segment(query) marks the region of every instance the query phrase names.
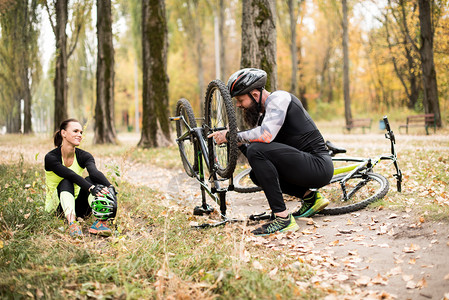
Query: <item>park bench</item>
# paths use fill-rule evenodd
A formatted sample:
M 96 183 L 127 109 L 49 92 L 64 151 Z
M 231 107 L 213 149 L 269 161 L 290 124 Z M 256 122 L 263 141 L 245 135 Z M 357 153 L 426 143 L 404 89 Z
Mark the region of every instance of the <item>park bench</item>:
M 401 128 L 406 128 L 406 134 L 408 134 L 408 128 L 411 127 L 425 127 L 426 132 L 427 136 L 429 134 L 428 130 L 429 126 L 434 128 L 434 132 L 436 132 L 436 122 L 435 115 L 433 114 L 423 114 L 419 115 L 415 115 L 407 116 L 406 122 L 407 123 L 399 126 L 399 132 Z
M 350 120 L 349 124 L 343 127 L 349 132 L 351 129 L 356 128 L 362 128 L 363 132 L 364 133 L 365 133 L 365 129 L 371 129 L 372 119 L 370 118 L 365 118 L 361 119 L 354 119 Z

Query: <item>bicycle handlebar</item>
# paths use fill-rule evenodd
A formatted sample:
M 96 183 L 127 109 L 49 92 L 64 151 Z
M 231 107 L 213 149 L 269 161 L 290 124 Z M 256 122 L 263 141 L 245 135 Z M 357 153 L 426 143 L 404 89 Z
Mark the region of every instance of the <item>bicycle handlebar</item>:
M 390 140 L 391 144 L 391 151 L 393 159 L 393 163 L 395 167 L 396 171 L 396 174 L 394 174 L 395 179 L 396 177 L 397 183 L 397 188 L 398 192 L 401 192 L 402 188 L 401 189 L 402 177 L 402 173 L 400 169 L 398 164 L 396 151 L 395 148 L 395 137 L 393 132 L 391 129 L 387 116 L 384 116 L 383 119 L 387 133 L 385 135 L 386 138 Z

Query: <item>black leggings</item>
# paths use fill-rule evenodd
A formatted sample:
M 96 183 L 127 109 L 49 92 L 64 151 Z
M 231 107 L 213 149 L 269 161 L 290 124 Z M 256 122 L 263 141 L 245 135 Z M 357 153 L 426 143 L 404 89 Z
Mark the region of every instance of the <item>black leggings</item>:
M 301 151 L 285 144 L 273 142 L 271 143 L 251 143 L 246 150 L 246 155 L 252 170 L 250 175 L 253 181 L 263 189 L 273 213 L 283 212 L 286 208 L 283 197 L 283 193 L 291 195 L 299 198 L 303 198 L 305 192 L 311 188 L 319 188 L 329 183 L 333 175 L 334 167 L 330 156 L 326 154 L 316 155 Z
M 75 213 L 77 217 L 85 218 L 91 214 L 91 208 L 88 201 L 89 192 L 82 189 L 80 189 L 78 196 L 75 200 Z M 63 179 L 59 184 L 57 188 L 58 197 L 60 197 L 61 192 L 65 191 L 70 193 L 74 196 L 74 184 L 67 179 Z M 60 203 L 57 210 L 62 216 L 64 215 L 63 210 Z M 89 177 L 84 178 L 90 183 L 93 184 Z

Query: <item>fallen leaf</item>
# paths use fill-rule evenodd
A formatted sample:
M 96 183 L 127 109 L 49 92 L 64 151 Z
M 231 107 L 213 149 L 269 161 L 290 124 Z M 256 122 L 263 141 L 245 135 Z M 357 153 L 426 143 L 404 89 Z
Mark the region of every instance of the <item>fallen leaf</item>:
M 415 289 L 416 287 L 416 283 L 412 281 L 408 281 L 406 285 L 406 288 L 409 289 Z
M 404 247 L 403 252 L 408 253 L 413 253 L 421 248 L 420 247 L 419 245 L 416 245 L 412 243 L 411 244 L 409 247 Z
M 339 240 L 335 240 L 335 241 L 329 243 L 328 245 L 331 246 L 335 246 L 339 244 Z
M 424 277 L 416 284 L 417 289 L 418 288 L 421 289 L 427 287 L 427 282 Z
M 346 225 L 353 225 L 354 223 L 349 219 L 348 218 Z
M 416 258 L 412 258 L 409 260 L 409 264 L 416 264 Z
M 396 267 L 390 270 L 387 274 L 393 275 L 397 275 L 402 273 L 402 270 L 400 266 L 399 266 L 397 267 Z
M 253 267 L 258 270 L 262 270 L 263 268 L 263 267 L 260 263 L 259 261 L 254 261 L 253 263 Z
M 378 231 L 377 232 L 376 231 L 377 235 L 382 235 L 387 233 L 387 226 L 385 225 L 381 225 L 383 226 L 380 226 Z
M 274 278 L 278 271 L 278 267 L 275 268 L 269 272 L 269 276 L 272 280 Z
M 371 282 L 371 278 L 367 276 L 362 276 L 354 282 L 358 286 L 366 286 Z
M 341 274 L 337 274 L 334 279 L 337 281 L 338 281 L 342 282 L 347 280 L 350 278 L 345 274 L 343 274 L 339 273 Z
M 391 219 L 396 218 L 399 216 L 397 214 L 393 213 L 391 215 L 386 218 Z
M 403 280 L 407 282 L 411 281 L 414 277 L 414 275 L 409 275 L 403 274 L 402 277 Z
M 422 215 L 419 219 L 420 222 L 423 223 L 425 222 L 425 220 L 423 216 Z
M 388 279 L 384 277 L 383 277 L 378 273 L 376 277 L 373 278 L 371 282 L 374 284 L 385 285 L 387 285 L 388 281 Z

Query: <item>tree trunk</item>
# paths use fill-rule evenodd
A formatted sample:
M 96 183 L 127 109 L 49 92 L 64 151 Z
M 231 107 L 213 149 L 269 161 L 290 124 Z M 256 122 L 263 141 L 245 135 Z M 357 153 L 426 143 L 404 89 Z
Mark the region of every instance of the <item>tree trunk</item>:
M 164 0 L 142 0 L 142 34 L 143 80 L 143 103 L 142 126 L 141 139 L 138 145 L 145 148 L 156 147 L 162 144 L 167 144 L 170 133 L 168 121 L 168 90 L 167 59 L 168 37 L 165 4 Z M 163 136 L 158 137 L 158 128 L 162 130 Z
M 265 0 L 243 0 L 242 7 L 242 21 L 241 64 L 241 68 L 246 68 L 250 67 L 262 69 L 267 72 L 268 77 L 266 89 L 274 92 L 277 88 L 276 42 L 276 18 L 275 1 Z M 244 128 L 244 121 L 240 109 L 237 112 L 237 120 L 239 128 Z
M 0 97 L 0 114 L 6 119 L 7 133 L 23 133 L 27 134 L 32 133 L 31 114 L 32 95 L 31 94 L 31 85 L 34 79 L 37 79 L 40 69 L 38 65 L 38 31 L 37 4 L 36 0 L 30 1 L 9 1 L 0 12 L 0 26 L 1 30 L 0 41 L 0 84 L 1 88 Z M 23 114 L 23 125 L 22 122 L 22 112 Z M 23 109 L 21 104 L 23 99 Z
M 434 113 L 438 128 L 442 126 L 439 104 L 437 83 L 433 52 L 433 36 L 434 34 L 431 19 L 431 5 L 430 0 L 418 0 L 419 10 L 419 14 L 421 33 L 421 43 L 420 52 L 422 64 L 422 72 L 424 92 L 424 103 L 425 113 Z
M 288 0 L 289 15 L 290 25 L 290 32 L 291 42 L 290 40 L 291 64 L 292 69 L 291 76 L 291 87 L 290 92 L 294 94 L 296 93 L 297 87 L 297 73 L 298 65 L 296 37 L 296 25 L 297 17 L 295 14 L 295 9 L 294 5 L 293 0 Z M 299 6 L 298 9 L 299 11 Z
M 30 88 L 29 83 L 29 79 L 27 75 L 26 78 L 28 80 L 25 84 L 23 92 L 24 92 L 24 98 L 23 96 L 24 104 L 24 108 L 23 115 L 24 113 L 23 128 L 23 133 L 26 134 L 31 134 L 32 132 L 31 113 L 32 97 Z
M 68 57 L 67 52 L 67 42 L 66 27 L 68 15 L 68 0 L 56 0 L 55 6 L 56 12 L 56 24 L 55 28 L 56 42 L 56 60 L 54 84 L 55 92 L 54 122 L 54 131 L 58 130 L 60 123 L 68 117 L 67 110 L 67 91 L 68 87 L 67 82 L 67 61 Z
M 347 0 L 342 0 L 342 5 L 343 15 L 342 24 L 343 34 L 342 43 L 344 60 L 343 61 L 343 73 L 344 89 L 344 93 L 345 115 L 346 125 L 350 124 L 352 118 L 350 98 L 350 90 L 349 67 L 349 53 L 348 46 L 349 42 L 348 31 L 348 13 Z
M 225 20 L 225 9 L 224 0 L 219 0 L 219 47 L 220 67 L 220 79 L 225 80 L 226 72 L 226 67 L 225 40 L 224 28 Z
M 13 102 L 13 106 L 11 111 L 8 115 L 6 119 L 6 125 L 7 133 L 20 133 L 21 126 L 20 109 L 20 100 L 17 100 Z
M 97 60 L 97 71 L 96 75 L 97 81 L 97 89 L 96 94 L 97 98 L 95 110 L 95 121 L 94 144 L 116 144 L 116 134 L 114 118 L 114 54 L 112 28 L 112 21 L 111 0 L 97 0 L 97 39 L 98 43 Z
M 253 67 L 262 69 L 267 72 L 268 78 L 266 88 L 271 91 L 277 90 L 277 76 L 276 53 L 276 21 L 275 17 L 276 11 L 274 1 L 266 0 L 243 0 L 242 25 L 242 47 L 241 68 Z

